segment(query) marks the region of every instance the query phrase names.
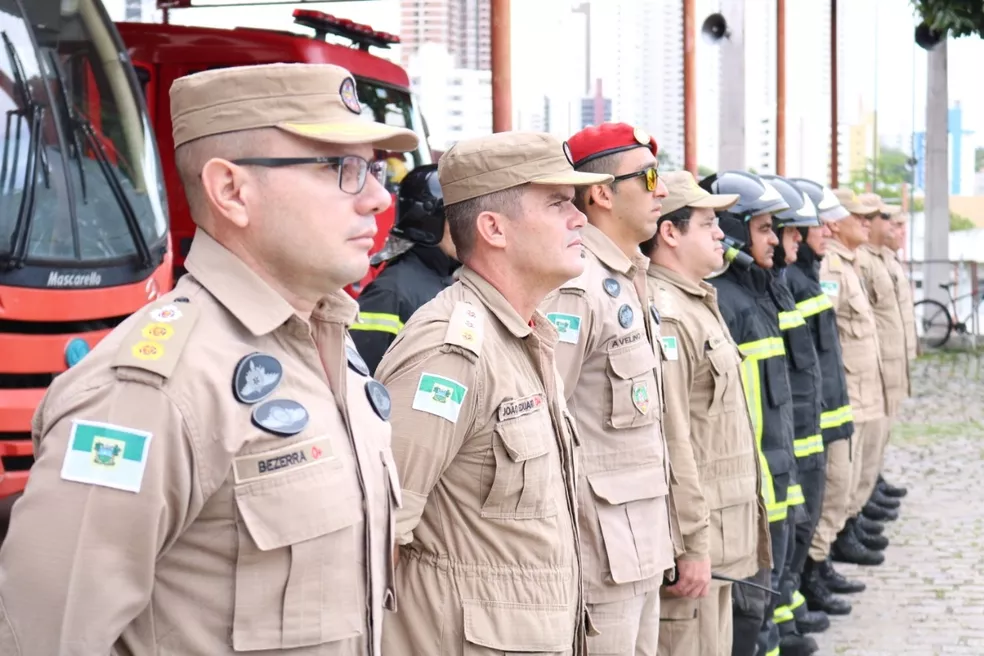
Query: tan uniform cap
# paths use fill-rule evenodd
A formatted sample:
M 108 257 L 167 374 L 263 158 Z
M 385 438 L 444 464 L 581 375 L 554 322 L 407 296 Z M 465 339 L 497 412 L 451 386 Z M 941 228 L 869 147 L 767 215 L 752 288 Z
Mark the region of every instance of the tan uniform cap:
M 336 65 L 320 64 L 281 63 L 277 64 L 231 67 L 201 72 L 175 80 L 170 90 L 172 125 L 175 148 L 198 138 L 237 131 L 273 127 L 310 139 L 331 144 L 370 144 L 386 150 L 405 152 L 417 148 L 419 138 L 413 131 L 372 121 L 362 116 L 362 107 L 357 97 L 354 79 L 349 71 Z
M 838 188 L 833 190 L 834 194 L 844 207 L 851 213 L 864 217 L 869 217 L 878 213 L 878 207 L 866 204 L 860 200 L 854 191 L 848 188 Z
M 609 183 L 614 179 L 612 175 L 575 172 L 567 145 L 549 134 L 532 132 L 502 132 L 487 136 L 456 142 L 439 160 L 438 173 L 444 197 L 444 204 L 449 205 L 526 184 L 571 185 L 578 186 Z
M 728 209 L 737 203 L 740 198 L 739 194 L 712 194 L 699 186 L 691 173 L 685 170 L 668 172 L 660 175 L 668 191 L 668 196 L 662 201 L 662 212 L 664 216 L 684 207 L 699 208 L 709 208 L 717 211 Z
M 901 213 L 902 209 L 901 206 L 886 204 L 882 199 L 880 195 L 873 193 L 864 193 L 859 196 L 859 201 L 866 205 L 876 207 L 879 213 L 885 218 L 894 218 L 894 215 Z

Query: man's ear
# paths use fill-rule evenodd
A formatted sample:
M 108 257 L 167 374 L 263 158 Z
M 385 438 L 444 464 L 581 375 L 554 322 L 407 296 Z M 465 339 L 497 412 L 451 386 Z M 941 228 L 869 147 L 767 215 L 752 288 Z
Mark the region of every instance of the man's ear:
M 614 189 L 609 185 L 592 185 L 588 191 L 588 197 L 594 204 L 607 209 L 611 209 L 612 205 L 612 197 L 614 194 Z
M 201 174 L 201 181 L 204 195 L 213 215 L 230 222 L 240 228 L 245 228 L 249 221 L 243 194 L 251 181 L 245 169 L 220 158 L 212 158 L 204 164 Z
M 507 227 L 508 219 L 503 215 L 496 212 L 484 211 L 479 214 L 476 218 L 476 228 L 477 238 L 487 243 L 493 248 L 504 249 L 507 244 Z
M 679 232 L 673 221 L 669 220 L 663 220 L 658 223 L 657 240 L 670 246 L 675 247 L 679 245 L 678 232 Z

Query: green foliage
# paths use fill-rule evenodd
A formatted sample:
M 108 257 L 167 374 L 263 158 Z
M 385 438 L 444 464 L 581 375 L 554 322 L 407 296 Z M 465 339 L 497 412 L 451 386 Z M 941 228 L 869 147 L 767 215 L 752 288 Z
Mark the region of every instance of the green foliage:
M 934 31 L 942 33 L 947 31 L 952 37 L 973 36 L 979 36 L 984 37 L 984 2 L 980 0 L 910 0 L 917 13 Z
M 897 197 L 901 195 L 902 186 L 903 182 L 911 182 L 911 174 L 909 168 L 909 156 L 900 149 L 882 146 L 879 151 L 877 171 L 877 177 L 872 179 L 875 168 L 871 158 L 867 158 L 865 170 L 852 171 L 848 185 L 857 193 L 863 193 L 869 184 L 872 191 L 886 197 Z
M 980 171 L 984 170 L 984 147 L 976 148 L 975 155 L 975 170 Z
M 951 211 L 950 214 L 949 226 L 951 232 L 969 230 L 977 228 L 976 224 L 970 219 L 955 213 Z
M 710 168 L 702 165 L 698 165 L 698 179 L 702 179 L 714 173 L 714 171 Z

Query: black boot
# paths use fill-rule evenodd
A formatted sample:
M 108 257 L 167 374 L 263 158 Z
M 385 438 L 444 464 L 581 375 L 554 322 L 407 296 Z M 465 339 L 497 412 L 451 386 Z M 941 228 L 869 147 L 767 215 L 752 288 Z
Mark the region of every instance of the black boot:
M 830 626 L 830 621 L 826 613 L 820 610 L 815 611 L 809 610 L 807 605 L 805 604 L 795 611 L 794 610 L 795 623 L 797 631 L 802 634 L 813 633 L 820 633 L 826 631 Z
M 867 548 L 874 551 L 881 551 L 887 548 L 889 541 L 884 535 L 870 534 L 863 530 L 856 520 L 852 527 L 855 534 L 860 542 Z
M 848 594 L 861 592 L 866 589 L 866 585 L 863 581 L 849 579 L 836 571 L 829 557 L 824 561 L 818 564 L 819 575 L 824 585 L 830 592 L 838 594 Z
M 809 656 L 817 652 L 819 648 L 815 640 L 811 637 L 793 633 L 780 638 L 779 650 L 780 656 Z
M 903 487 L 895 486 L 889 483 L 880 475 L 879 476 L 877 486 L 884 494 L 890 497 L 899 498 L 905 497 L 907 494 L 907 488 Z
M 880 522 L 868 518 L 862 513 L 855 518 L 858 526 L 860 528 L 866 533 L 870 535 L 879 535 L 883 533 L 884 529 L 884 525 Z
M 898 512 L 893 509 L 889 509 L 869 501 L 862 509 L 863 514 L 870 519 L 878 521 L 895 521 L 898 517 Z
M 901 505 L 899 500 L 895 498 L 886 495 L 876 487 L 873 491 L 869 501 L 875 503 L 884 508 L 893 509 L 898 509 Z
M 865 565 L 881 565 L 884 561 L 884 553 L 870 550 L 859 541 L 854 528 L 854 519 L 850 518 L 843 529 L 834 542 L 831 549 L 831 557 L 834 561 Z
M 821 611 L 829 615 L 848 615 L 852 609 L 851 604 L 845 600 L 832 594 L 821 575 L 823 563 L 817 563 L 811 559 L 807 559 L 802 577 L 802 581 L 800 590 L 806 600 L 806 605 L 810 611 Z

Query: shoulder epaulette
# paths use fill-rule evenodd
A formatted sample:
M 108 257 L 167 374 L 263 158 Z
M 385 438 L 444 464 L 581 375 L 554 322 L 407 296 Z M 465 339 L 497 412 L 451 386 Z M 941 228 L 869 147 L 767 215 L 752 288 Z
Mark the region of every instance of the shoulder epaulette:
M 185 297 L 165 299 L 140 309 L 137 313 L 138 317 L 131 332 L 124 338 L 112 364 L 114 368 L 123 367 L 140 369 L 154 373 L 166 379 L 172 375 L 199 315 L 199 308 L 193 304 Z
M 484 338 L 485 318 L 484 310 L 464 301 L 458 301 L 453 309 L 444 338 L 444 343 L 457 346 L 472 352 L 478 357 L 481 353 L 482 343 Z
M 585 277 L 586 271 L 579 276 L 571 279 L 562 284 L 558 289 L 559 292 L 564 293 L 570 293 L 584 295 L 587 293 L 587 281 Z
M 838 254 L 834 253 L 827 254 L 828 262 L 828 267 L 829 271 L 834 272 L 840 273 L 843 269 L 843 262 L 841 258 Z
M 654 299 L 654 303 L 662 318 L 676 320 L 680 318 L 679 309 L 679 303 L 670 290 L 666 288 L 663 284 L 659 284 Z

